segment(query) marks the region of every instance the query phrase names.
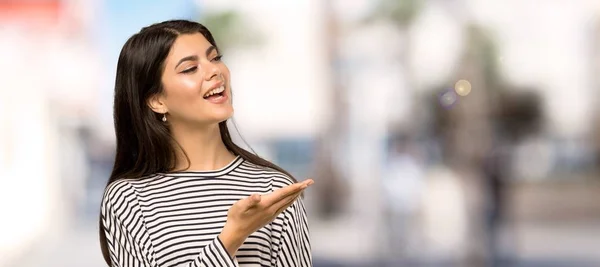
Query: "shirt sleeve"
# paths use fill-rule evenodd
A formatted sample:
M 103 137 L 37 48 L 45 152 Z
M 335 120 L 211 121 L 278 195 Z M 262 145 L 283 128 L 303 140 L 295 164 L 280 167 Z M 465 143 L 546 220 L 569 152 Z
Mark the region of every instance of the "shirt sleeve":
M 101 212 L 103 227 L 108 245 L 111 262 L 111 266 L 116 267 L 160 267 L 154 256 L 154 249 L 139 207 L 135 198 L 135 193 L 131 187 L 122 186 L 120 190 L 108 190 L 103 199 Z M 176 267 L 239 267 L 236 259 L 230 257 L 220 239 L 216 236 L 209 244 L 205 246 L 197 257 L 192 261 L 185 262 L 177 265 Z
M 306 211 L 303 201 L 300 197 L 297 201 L 284 212 L 284 223 L 276 265 L 278 267 L 312 267 L 312 257 L 309 232 Z

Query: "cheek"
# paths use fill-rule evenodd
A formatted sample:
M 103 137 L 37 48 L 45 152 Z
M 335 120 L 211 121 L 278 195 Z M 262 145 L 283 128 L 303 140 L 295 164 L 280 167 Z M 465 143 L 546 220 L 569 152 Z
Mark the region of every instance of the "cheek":
M 179 109 L 191 104 L 193 104 L 203 99 L 201 93 L 202 95 L 202 83 L 201 79 L 187 78 L 171 84 L 165 89 L 167 93 L 167 100 L 169 105 L 175 108 Z
M 227 83 L 228 81 L 229 83 L 230 78 L 230 74 L 229 70 L 226 65 L 223 64 L 222 68 L 221 69 L 222 74 L 224 77 Z
M 201 93 L 202 89 L 202 79 L 195 78 L 189 77 L 191 78 L 182 79 L 180 83 L 180 90 L 183 95 L 187 97 L 195 96 L 199 96 Z
M 202 90 L 202 82 L 198 79 L 194 79 L 190 78 L 188 79 L 183 79 L 179 81 L 176 85 L 171 88 L 173 99 L 177 101 L 177 103 L 183 103 L 196 101 L 195 98 L 202 98 L 201 94 Z

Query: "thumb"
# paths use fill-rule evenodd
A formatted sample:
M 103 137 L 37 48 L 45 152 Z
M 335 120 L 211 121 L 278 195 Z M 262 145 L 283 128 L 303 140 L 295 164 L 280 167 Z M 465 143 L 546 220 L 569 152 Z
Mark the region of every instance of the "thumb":
M 247 198 L 248 208 L 251 208 L 257 205 L 261 200 L 261 196 L 258 194 L 253 194 Z

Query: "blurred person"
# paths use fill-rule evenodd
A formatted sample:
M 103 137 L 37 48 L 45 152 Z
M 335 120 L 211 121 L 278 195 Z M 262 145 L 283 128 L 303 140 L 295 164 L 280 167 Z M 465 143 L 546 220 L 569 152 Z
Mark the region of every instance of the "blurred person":
M 210 31 L 199 23 L 181 20 L 172 20 L 151 25 L 142 29 L 125 43 L 118 60 L 114 104 L 114 117 L 117 142 L 115 163 L 102 199 L 100 223 L 100 243 L 105 261 L 112 266 L 313 266 L 305 207 L 301 197 L 303 190 L 313 183 L 312 178 L 298 183 L 287 171 L 233 144 L 226 122 L 233 114 L 230 74 Z
M 390 148 L 388 165 L 386 169 L 387 174 L 382 181 L 382 189 L 384 194 L 388 232 L 389 244 L 388 248 L 395 260 L 400 257 L 405 257 L 410 254 L 414 244 L 414 237 L 416 226 L 416 219 L 420 206 L 420 198 L 424 186 L 423 181 L 425 170 L 411 137 L 404 133 L 396 134 L 392 139 Z
M 485 187 L 485 215 L 486 245 L 488 254 L 487 265 L 493 267 L 512 263 L 514 257 L 508 249 L 512 249 L 512 238 L 510 231 L 501 232 L 503 227 L 510 228 L 508 204 L 510 195 L 509 182 L 513 179 L 515 166 L 513 164 L 515 155 L 514 148 L 524 141 L 528 137 L 539 133 L 543 125 L 543 112 L 541 108 L 541 100 L 535 89 L 525 88 L 509 88 L 507 90 L 501 91 L 497 98 L 498 105 L 493 117 L 494 127 L 491 150 L 487 153 L 481 166 L 484 177 Z M 526 164 L 532 169 L 532 159 Z M 503 238 L 502 234 L 507 235 Z

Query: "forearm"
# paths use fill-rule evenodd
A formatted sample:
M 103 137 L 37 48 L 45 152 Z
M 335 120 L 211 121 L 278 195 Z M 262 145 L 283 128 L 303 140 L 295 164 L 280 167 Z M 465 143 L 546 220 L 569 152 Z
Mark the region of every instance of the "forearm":
M 230 257 L 235 257 L 236 252 L 241 246 L 244 242 L 247 237 L 232 229 L 226 224 L 221 232 L 218 237 L 227 251 Z

